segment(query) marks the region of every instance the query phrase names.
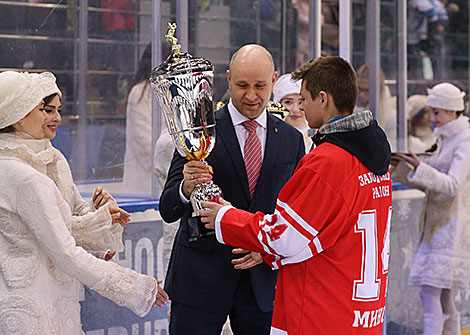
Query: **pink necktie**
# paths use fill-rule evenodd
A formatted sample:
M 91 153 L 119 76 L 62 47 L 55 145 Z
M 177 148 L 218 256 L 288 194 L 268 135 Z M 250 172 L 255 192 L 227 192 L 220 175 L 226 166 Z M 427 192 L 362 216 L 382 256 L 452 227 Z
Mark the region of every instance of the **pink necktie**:
M 244 147 L 244 157 L 249 186 L 250 196 L 252 199 L 260 171 L 262 163 L 262 156 L 261 143 L 257 135 L 256 131 L 258 124 L 256 121 L 244 121 L 243 126 L 250 132 L 246 140 Z

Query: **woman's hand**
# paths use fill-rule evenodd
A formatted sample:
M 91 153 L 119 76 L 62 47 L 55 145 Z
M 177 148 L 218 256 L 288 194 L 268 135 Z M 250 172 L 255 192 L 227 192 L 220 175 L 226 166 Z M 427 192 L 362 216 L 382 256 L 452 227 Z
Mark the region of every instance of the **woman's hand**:
M 413 166 L 414 170 L 415 169 L 419 166 L 420 162 L 421 162 L 419 158 L 414 152 L 410 151 L 409 150 L 409 155 L 407 154 L 398 153 L 392 154 L 391 160 L 391 164 L 392 166 L 396 166 L 400 160 L 408 163 Z
M 130 220 L 130 214 L 124 210 L 116 206 L 110 206 L 109 209 L 110 213 L 112 217 L 112 222 L 113 224 L 117 223 L 121 224 L 121 226 L 127 225 Z
M 114 201 L 115 203 L 115 199 L 111 196 L 112 195 L 101 187 L 97 187 L 94 192 L 92 196 L 92 200 L 94 208 L 98 209 L 110 201 Z
M 182 189 L 184 196 L 189 199 L 190 195 L 194 189 L 196 185 L 210 181 L 212 178 L 213 171 L 212 167 L 200 161 L 193 161 L 188 162 L 184 165 L 183 172 L 184 179 Z

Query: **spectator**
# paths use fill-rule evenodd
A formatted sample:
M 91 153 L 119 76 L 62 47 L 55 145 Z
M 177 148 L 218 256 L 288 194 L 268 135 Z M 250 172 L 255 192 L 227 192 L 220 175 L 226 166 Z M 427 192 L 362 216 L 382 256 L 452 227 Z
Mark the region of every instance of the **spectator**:
M 421 53 L 423 50 L 430 57 L 433 71 L 442 76 L 442 67 L 445 63 L 444 54 L 445 56 L 443 34 L 448 24 L 448 18 L 446 10 L 442 2 L 438 0 L 408 0 L 408 21 L 407 34 L 408 38 L 407 42 L 408 46 L 408 68 L 410 78 L 416 79 L 420 79 L 424 78 L 423 69 L 423 57 Z
M 411 151 L 409 156 L 401 154 L 392 155 L 392 164 L 395 168 L 391 177 L 404 184 L 415 187 L 425 192 L 423 208 L 419 224 L 420 233 L 413 258 L 408 285 L 419 287 L 423 306 L 423 325 L 424 335 L 460 335 L 460 314 L 455 305 L 454 298 L 457 290 L 469 288 L 470 268 L 470 215 L 468 201 L 470 197 L 470 127 L 468 118 L 462 115 L 464 108 L 464 93 L 450 83 L 441 83 L 428 90 L 427 106 L 432 109 L 432 118 L 436 127 L 434 132 L 437 137 L 437 143 L 430 151 L 432 155 L 422 160 Z
M 152 98 L 150 86 L 148 80 L 151 69 L 151 45 L 149 44 L 146 48 L 141 58 L 128 98 L 126 110 L 126 146 L 124 160 L 124 166 L 123 179 L 125 192 L 129 194 L 144 195 L 151 195 L 151 189 L 152 149 Z
M 291 74 L 284 74 L 278 78 L 274 86 L 273 92 L 274 96 L 273 98 L 274 102 L 280 102 L 290 113 L 285 117 L 284 121 L 291 125 L 301 132 L 304 138 L 304 141 L 306 152 L 309 151 L 313 143 L 311 139 L 308 135 L 309 128 L 304 112 L 300 107 L 302 97 L 300 94 L 300 82 L 291 80 Z
M 382 71 L 380 73 L 380 97 L 378 109 L 376 112 L 376 117 L 380 127 L 382 127 L 386 134 L 389 142 L 392 148 L 396 148 L 396 98 L 391 95 L 390 90 L 385 83 L 385 77 Z M 363 64 L 357 71 L 357 79 L 358 93 L 356 105 L 353 112 L 356 112 L 366 110 L 370 108 L 369 80 L 370 76 L 369 67 L 367 64 Z
M 435 138 L 432 132 L 431 110 L 426 104 L 427 97 L 424 95 L 414 95 L 408 98 L 406 109 L 408 116 L 409 127 L 408 130 L 408 149 L 416 153 L 422 153 L 431 148 L 435 141 Z

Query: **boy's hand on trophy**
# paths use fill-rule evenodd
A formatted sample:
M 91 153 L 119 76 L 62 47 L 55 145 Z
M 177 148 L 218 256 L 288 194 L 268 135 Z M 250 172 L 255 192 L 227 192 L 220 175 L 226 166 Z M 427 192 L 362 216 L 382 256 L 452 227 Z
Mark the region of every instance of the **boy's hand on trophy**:
M 212 167 L 200 161 L 196 161 L 189 161 L 184 165 L 183 172 L 184 180 L 182 188 L 183 193 L 186 198 L 188 198 L 194 189 L 196 185 L 210 181 L 212 178 L 213 171 Z
M 204 209 L 198 212 L 198 215 L 202 216 L 201 217 L 201 222 L 205 223 L 205 227 L 208 229 L 215 229 L 215 220 L 220 209 L 225 206 L 231 206 L 231 203 L 227 201 L 222 198 L 220 198 L 218 202 L 219 203 L 213 202 L 202 201 L 201 204 Z

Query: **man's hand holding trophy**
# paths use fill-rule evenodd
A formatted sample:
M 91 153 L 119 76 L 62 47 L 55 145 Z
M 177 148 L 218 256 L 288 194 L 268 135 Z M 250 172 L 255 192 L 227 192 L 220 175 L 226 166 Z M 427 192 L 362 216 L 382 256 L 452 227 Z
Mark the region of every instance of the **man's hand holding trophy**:
M 169 133 L 179 154 L 187 158 L 189 162 L 185 164 L 183 171 L 184 179 L 182 187 L 182 191 L 185 197 L 189 197 L 193 210 L 192 218 L 188 221 L 190 230 L 189 241 L 194 241 L 201 237 L 213 235 L 214 231 L 205 228 L 198 215 L 199 211 L 203 209 L 200 201 L 210 201 L 217 202 L 221 196 L 222 192 L 220 188 L 212 182 L 212 168 L 205 163 L 204 159 L 208 157 L 215 145 L 215 118 L 212 98 L 213 90 L 214 66 L 209 60 L 202 58 L 196 58 L 188 53 L 182 53 L 174 35 L 177 24 L 169 24 L 166 38 L 172 45 L 172 52 L 166 60 L 152 71 L 150 81 L 153 90 L 157 97 L 163 113 Z

